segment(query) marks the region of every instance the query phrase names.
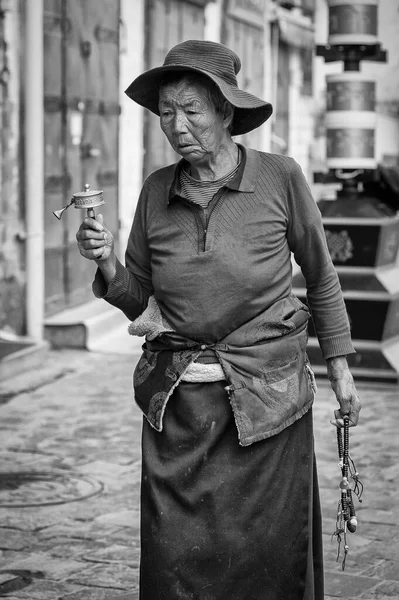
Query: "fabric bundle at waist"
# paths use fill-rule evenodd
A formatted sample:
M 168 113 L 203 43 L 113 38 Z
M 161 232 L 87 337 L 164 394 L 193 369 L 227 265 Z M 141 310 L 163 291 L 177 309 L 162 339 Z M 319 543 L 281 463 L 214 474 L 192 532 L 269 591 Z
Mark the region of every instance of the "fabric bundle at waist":
M 197 363 L 208 364 L 212 364 L 217 363 L 219 364 L 216 354 L 212 349 L 207 349 L 197 359 L 196 361 Z
M 195 383 L 200 383 L 220 381 L 226 378 L 221 365 L 217 358 L 216 353 L 211 349 L 206 349 L 199 357 L 188 366 L 181 379 L 181 381 Z M 146 341 L 147 347 L 151 350 L 160 349 L 163 347 L 167 347 L 159 339 L 155 341 Z
M 163 318 L 154 296 L 150 296 L 146 310 L 129 326 L 129 334 L 134 335 L 146 335 L 146 348 L 151 352 L 158 352 L 164 350 L 180 351 L 189 349 L 195 351 L 202 350 L 201 354 L 190 363 L 181 377 L 181 381 L 198 383 L 220 381 L 226 379 L 225 374 L 216 354 L 215 350 L 227 350 L 227 346 L 223 342 L 211 344 L 205 344 L 182 336 L 172 329 L 167 321 Z M 296 299 L 291 296 L 297 303 L 290 309 L 284 323 L 289 323 L 288 329 L 299 330 L 306 326 L 309 316 L 307 309 Z M 274 324 L 274 334 L 280 335 L 280 322 Z

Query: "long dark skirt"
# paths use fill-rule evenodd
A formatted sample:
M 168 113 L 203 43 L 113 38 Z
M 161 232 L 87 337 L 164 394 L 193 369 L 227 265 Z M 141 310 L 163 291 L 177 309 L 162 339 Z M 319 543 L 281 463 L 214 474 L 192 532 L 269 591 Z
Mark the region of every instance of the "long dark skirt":
M 223 382 L 209 383 L 180 383 L 166 407 L 163 432 L 157 432 L 144 420 L 142 445 L 141 532 L 141 571 L 140 600 L 320 600 L 324 598 L 322 564 L 321 518 L 313 443 L 312 416 L 311 411 L 278 435 L 246 447 L 240 447 L 232 411 Z

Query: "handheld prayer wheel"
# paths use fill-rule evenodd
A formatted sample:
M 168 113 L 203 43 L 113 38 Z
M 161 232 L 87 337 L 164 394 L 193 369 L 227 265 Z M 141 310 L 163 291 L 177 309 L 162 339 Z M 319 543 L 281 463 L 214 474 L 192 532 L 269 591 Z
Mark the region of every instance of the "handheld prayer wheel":
M 60 220 L 63 214 L 68 207 L 74 204 L 75 208 L 80 209 L 87 209 L 87 217 L 95 218 L 95 213 L 94 208 L 101 205 L 105 204 L 102 190 L 90 190 L 90 185 L 85 183 L 84 191 L 78 192 L 73 195 L 70 203 L 61 209 L 53 212 L 55 217 Z

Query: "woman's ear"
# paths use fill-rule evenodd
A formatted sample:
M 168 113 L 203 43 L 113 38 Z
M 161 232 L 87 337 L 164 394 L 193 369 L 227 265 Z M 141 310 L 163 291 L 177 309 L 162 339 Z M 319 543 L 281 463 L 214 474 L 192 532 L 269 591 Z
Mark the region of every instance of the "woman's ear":
M 227 129 L 231 129 L 232 122 L 234 117 L 234 108 L 230 102 L 226 101 L 223 108 L 224 115 L 223 119 L 224 127 Z

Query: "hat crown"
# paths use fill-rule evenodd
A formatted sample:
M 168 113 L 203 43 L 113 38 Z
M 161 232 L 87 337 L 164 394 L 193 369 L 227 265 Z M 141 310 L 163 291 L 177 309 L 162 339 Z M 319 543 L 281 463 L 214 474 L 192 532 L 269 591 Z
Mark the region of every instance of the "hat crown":
M 206 71 L 215 75 L 223 79 L 231 85 L 237 86 L 237 81 L 236 76 L 241 68 L 241 62 L 237 54 L 227 47 L 221 44 L 215 42 L 199 40 L 188 40 L 177 45 L 172 48 L 165 57 L 164 66 L 176 66 L 187 67 L 187 69 Z

